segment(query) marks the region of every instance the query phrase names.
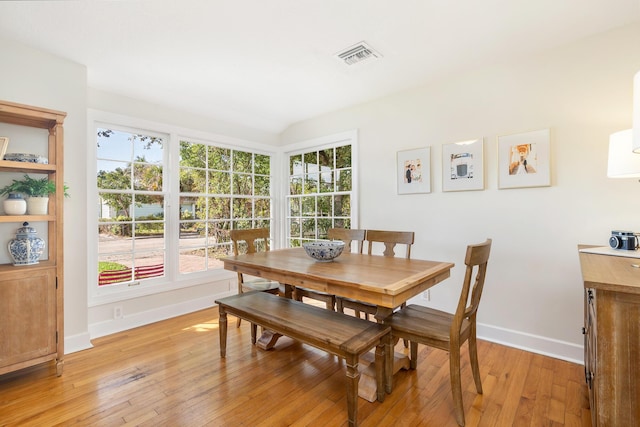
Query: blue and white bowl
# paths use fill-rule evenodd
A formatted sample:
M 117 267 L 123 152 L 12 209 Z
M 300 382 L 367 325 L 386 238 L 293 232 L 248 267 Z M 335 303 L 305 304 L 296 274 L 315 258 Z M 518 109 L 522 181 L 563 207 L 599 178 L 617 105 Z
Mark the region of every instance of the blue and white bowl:
M 331 262 L 341 254 L 345 246 L 344 241 L 333 240 L 335 241 L 318 241 L 303 243 L 302 245 L 308 255 L 318 261 L 323 262 Z

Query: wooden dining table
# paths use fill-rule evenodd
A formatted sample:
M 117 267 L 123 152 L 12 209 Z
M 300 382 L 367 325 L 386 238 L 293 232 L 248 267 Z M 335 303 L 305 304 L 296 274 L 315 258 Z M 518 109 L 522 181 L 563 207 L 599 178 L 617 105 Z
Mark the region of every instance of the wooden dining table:
M 377 306 L 375 317 L 379 323 L 392 314 L 393 310 L 417 295 L 449 277 L 453 263 L 446 262 L 353 253 L 344 253 L 331 262 L 319 262 L 307 255 L 302 247 L 266 251 L 223 258 L 224 268 L 236 272 L 277 281 L 284 285 L 286 296 L 291 297 L 293 288 L 297 286 L 369 303 Z M 280 336 L 265 331 L 257 343 L 263 349 L 270 349 Z

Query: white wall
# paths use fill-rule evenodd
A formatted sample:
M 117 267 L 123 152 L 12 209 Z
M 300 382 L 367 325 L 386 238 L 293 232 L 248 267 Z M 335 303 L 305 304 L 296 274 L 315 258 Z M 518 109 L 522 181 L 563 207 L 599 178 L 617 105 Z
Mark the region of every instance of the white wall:
M 234 138 L 269 144 L 278 143 L 278 135 L 189 114 L 93 89 L 87 87 L 87 69 L 83 66 L 9 40 L 0 38 L 0 51 L 2 55 L 2 66 L 0 70 L 0 99 L 68 112 L 65 122 L 65 180 L 70 188 L 71 197 L 64 202 L 65 285 L 65 352 L 71 352 L 90 347 L 90 330 L 93 337 L 129 328 L 212 305 L 216 294 L 221 289 L 232 289 L 228 280 L 216 284 L 206 283 L 159 294 L 120 302 L 125 314 L 123 319 L 113 320 L 113 303 L 88 308 L 88 257 L 87 212 L 92 205 L 87 200 L 87 171 L 86 162 L 89 144 L 94 144 L 94 139 L 88 138 L 87 108 L 135 116 L 145 120 L 171 124 L 207 134 L 219 134 Z
M 606 178 L 608 134 L 631 127 L 633 75 L 640 69 L 640 25 L 634 25 L 550 51 L 451 76 L 446 80 L 296 124 L 282 134 L 283 145 L 353 128 L 359 129 L 360 159 L 360 227 L 416 231 L 413 257 L 455 261 L 452 277 L 431 290 L 431 302 L 418 298 L 413 301 L 453 311 L 462 279 L 465 245 L 493 238 L 493 244 L 485 291 L 479 313 L 479 334 L 485 338 L 572 360 L 582 361 L 582 284 L 576 246 L 580 243 L 607 245 L 611 229 L 640 230 L 640 184 L 634 180 L 615 180 Z M 551 128 L 552 187 L 498 190 L 496 136 L 546 128 Z M 485 137 L 485 191 L 442 193 L 442 144 L 481 137 Z M 396 151 L 431 146 L 432 194 L 400 195 L 396 192 Z
M 463 73 L 440 82 L 298 124 L 277 136 L 197 117 L 91 89 L 87 87 L 85 67 L 0 38 L 0 51 L 3 55 L 0 84 L 0 99 L 66 111 L 65 134 L 65 180 L 71 188 L 71 198 L 65 202 L 65 331 L 67 352 L 88 346 L 89 322 L 102 334 L 195 308 L 208 298 L 206 287 L 190 288 L 131 303 L 124 311 L 132 310 L 128 323 L 105 324 L 112 316 L 112 306 L 95 307 L 90 315 L 87 307 L 86 174 L 87 134 L 86 111 L 89 107 L 177 125 L 263 143 L 293 143 L 353 129 L 359 129 L 360 159 L 360 226 L 365 228 L 410 229 L 418 233 L 412 256 L 456 261 L 452 278 L 432 289 L 432 305 L 452 309 L 461 279 L 464 246 L 491 237 L 494 241 L 486 291 L 479 315 L 483 337 L 573 360 L 581 360 L 582 286 L 576 248 L 577 243 L 606 244 L 611 229 L 640 230 L 638 183 L 633 180 L 613 180 L 605 178 L 608 134 L 631 126 L 632 77 L 640 68 L 637 43 L 640 38 L 640 25 L 634 25 L 542 54 Z M 504 190 L 497 190 L 496 136 L 543 128 L 552 128 L 552 187 Z M 442 193 L 440 160 L 442 144 L 484 136 L 485 142 L 486 190 L 476 192 Z M 432 194 L 396 195 L 395 164 L 396 151 L 432 145 Z
M 85 67 L 39 51 L 0 38 L 0 50 L 2 58 L 2 65 L 0 73 L 0 98 L 8 101 L 48 108 L 66 112 L 65 127 L 65 148 L 64 163 L 68 166 L 64 178 L 70 189 L 71 198 L 65 200 L 64 209 L 65 236 L 64 241 L 66 263 L 64 269 L 65 283 L 64 296 L 66 309 L 64 317 L 66 344 L 65 350 L 76 347 L 77 343 L 84 346 L 88 340 L 87 329 L 87 312 L 86 259 L 87 247 L 84 232 L 86 225 L 85 207 L 86 203 L 86 172 L 83 154 L 84 150 L 86 121 L 86 71 Z

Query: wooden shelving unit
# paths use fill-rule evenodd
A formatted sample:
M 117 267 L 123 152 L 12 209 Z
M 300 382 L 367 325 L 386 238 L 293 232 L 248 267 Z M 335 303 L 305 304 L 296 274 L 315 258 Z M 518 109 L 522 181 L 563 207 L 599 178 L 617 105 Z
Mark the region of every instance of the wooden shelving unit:
M 64 198 L 63 159 L 63 123 L 67 113 L 0 100 L 0 122 L 20 126 L 44 129 L 48 131 L 48 138 L 43 141 L 47 149 L 49 164 L 40 164 L 0 160 L 0 173 L 10 172 L 43 174 L 56 183 L 57 192 L 49 198 L 49 215 L 28 215 L 12 216 L 0 215 L 0 223 L 16 223 L 17 228 L 24 222 L 34 223 L 47 222 L 47 259 L 34 265 L 16 266 L 9 264 L 0 265 L 0 317 L 2 325 L 0 329 L 0 375 L 40 363 L 55 361 L 57 374 L 62 375 L 64 355 L 64 342 L 63 267 L 64 263 L 63 238 L 63 202 Z M 13 236 L 4 236 L 7 242 Z

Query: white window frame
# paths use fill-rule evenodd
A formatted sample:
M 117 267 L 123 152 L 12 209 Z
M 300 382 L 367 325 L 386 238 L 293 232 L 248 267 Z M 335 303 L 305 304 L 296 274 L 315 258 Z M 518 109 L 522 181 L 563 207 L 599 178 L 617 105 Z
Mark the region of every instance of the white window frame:
M 276 147 L 235 138 L 192 130 L 173 125 L 97 110 L 89 109 L 87 116 L 88 121 L 87 132 L 87 235 L 88 253 L 87 260 L 88 306 L 92 307 L 100 305 L 223 280 L 235 280 L 235 273 L 221 269 L 182 274 L 178 274 L 178 233 L 174 232 L 179 225 L 179 212 L 171 207 L 179 205 L 179 183 L 178 179 L 179 161 L 179 140 L 202 142 L 221 147 L 267 155 L 271 156 L 271 208 L 272 236 L 276 236 L 278 220 L 276 208 L 278 202 L 274 183 L 278 180 L 277 173 L 279 152 Z M 166 223 L 165 241 L 166 253 L 164 277 L 150 280 L 143 286 L 126 287 L 128 288 L 104 286 L 99 287 L 97 282 L 98 248 L 97 230 L 98 224 L 98 191 L 96 183 L 97 164 L 96 131 L 98 127 L 109 128 L 109 126 L 145 131 L 153 135 L 162 134 L 168 135 L 167 144 L 164 155 L 167 160 L 163 167 L 165 171 L 165 197 Z
M 359 172 L 358 168 L 359 162 L 358 155 L 359 151 L 358 142 L 358 134 L 357 129 L 343 132 L 288 145 L 283 148 L 281 166 L 281 196 L 279 202 L 280 211 L 278 223 L 282 225 L 279 236 L 280 240 L 280 247 L 288 247 L 289 243 L 289 208 L 288 204 L 289 186 L 289 160 L 290 156 L 314 150 L 320 150 L 332 148 L 345 145 L 351 145 L 352 178 L 351 203 L 351 228 L 359 228 Z

